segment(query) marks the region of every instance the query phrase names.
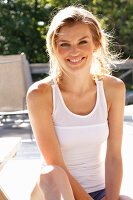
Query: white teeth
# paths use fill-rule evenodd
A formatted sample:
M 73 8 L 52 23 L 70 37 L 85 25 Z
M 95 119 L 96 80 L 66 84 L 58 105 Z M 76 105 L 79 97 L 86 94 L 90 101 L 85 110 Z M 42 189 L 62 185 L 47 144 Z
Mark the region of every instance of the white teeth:
M 81 61 L 82 58 L 78 59 L 74 59 L 70 60 L 70 62 L 74 62 L 75 63 Z

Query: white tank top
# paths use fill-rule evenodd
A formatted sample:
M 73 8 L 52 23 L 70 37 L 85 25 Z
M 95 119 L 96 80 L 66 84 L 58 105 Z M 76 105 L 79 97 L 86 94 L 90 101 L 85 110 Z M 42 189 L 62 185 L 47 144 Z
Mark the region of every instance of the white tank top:
M 52 115 L 57 137 L 59 142 L 63 157 L 65 163 L 69 171 L 73 176 L 81 185 L 86 191 L 88 193 L 93 192 L 105 188 L 105 146 L 109 132 L 108 130 L 107 113 L 107 106 L 103 88 L 103 83 L 101 80 L 96 82 L 97 88 L 97 97 L 95 106 L 89 114 L 85 115 L 79 115 L 72 112 L 66 106 L 64 101 L 60 90 L 57 83 L 55 81 L 52 85 L 53 97 L 53 113 Z

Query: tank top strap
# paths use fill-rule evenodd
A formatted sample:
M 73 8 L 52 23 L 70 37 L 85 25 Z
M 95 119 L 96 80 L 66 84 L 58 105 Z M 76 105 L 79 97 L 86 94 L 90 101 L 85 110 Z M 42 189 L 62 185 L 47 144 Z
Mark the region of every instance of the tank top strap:
M 99 93 L 100 97 L 101 97 L 105 98 L 104 88 L 103 84 L 103 80 L 99 80 L 97 81 L 96 82 L 97 86 L 97 90 Z
M 50 84 L 51 86 L 55 84 L 54 79 L 53 81 L 53 77 L 50 81 Z
M 108 113 L 107 104 L 107 103 L 104 90 L 103 80 L 99 80 L 97 81 L 96 82 L 97 86 L 97 90 L 98 94 L 97 94 L 99 97 L 99 101 L 100 105 L 102 105 L 104 110 L 106 114 Z
M 53 104 L 53 112 L 54 114 L 58 106 L 59 108 L 61 104 L 61 102 L 60 96 L 58 90 L 58 85 L 55 78 L 52 78 L 51 81 L 52 92 Z

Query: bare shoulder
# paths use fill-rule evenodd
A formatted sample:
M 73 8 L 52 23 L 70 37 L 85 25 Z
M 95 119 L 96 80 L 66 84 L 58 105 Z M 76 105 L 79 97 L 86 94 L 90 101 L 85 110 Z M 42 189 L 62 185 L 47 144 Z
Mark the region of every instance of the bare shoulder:
M 47 78 L 46 76 L 46 78 L 36 82 L 32 84 L 28 90 L 26 98 L 27 99 L 27 103 L 34 104 L 39 103 L 41 106 L 41 102 L 45 103 L 43 104 L 50 102 L 51 100 L 51 83 L 50 83 L 52 78 L 48 76 Z
M 124 83 L 122 80 L 114 76 L 110 75 L 106 75 L 105 77 L 104 75 L 103 82 L 106 84 L 112 86 L 120 87 L 124 87 L 125 84 Z
M 104 88 L 105 92 L 105 94 L 107 101 L 108 105 L 110 106 L 114 100 L 118 100 L 119 101 L 120 99 L 124 99 L 125 97 L 125 86 L 124 82 L 120 79 L 116 77 L 110 75 L 106 75 L 103 79 Z
M 116 92 L 119 93 L 125 91 L 125 86 L 124 82 L 120 79 L 116 77 L 110 75 L 106 75 L 103 79 L 103 81 L 106 93 L 107 92 L 114 92 L 112 93 Z

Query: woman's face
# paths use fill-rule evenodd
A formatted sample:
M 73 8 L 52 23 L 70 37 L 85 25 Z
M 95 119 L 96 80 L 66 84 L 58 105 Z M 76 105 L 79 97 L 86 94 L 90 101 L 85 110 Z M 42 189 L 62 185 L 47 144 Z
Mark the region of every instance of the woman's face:
M 83 23 L 77 23 L 75 24 L 70 26 L 70 25 L 63 26 L 60 30 L 56 41 L 55 55 L 56 55 L 59 62 L 61 66 L 65 71 L 70 72 L 84 68 L 89 69 L 91 65 L 93 53 L 96 48 L 94 44 L 90 30 L 88 25 Z

